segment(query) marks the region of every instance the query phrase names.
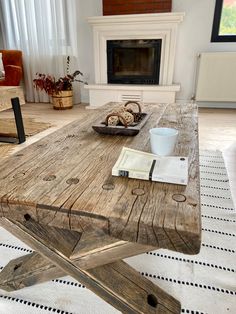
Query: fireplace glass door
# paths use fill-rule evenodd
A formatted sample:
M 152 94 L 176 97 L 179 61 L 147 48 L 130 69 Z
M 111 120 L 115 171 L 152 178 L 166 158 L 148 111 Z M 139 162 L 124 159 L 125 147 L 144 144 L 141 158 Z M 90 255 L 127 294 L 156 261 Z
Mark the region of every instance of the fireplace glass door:
M 129 84 L 159 84 L 160 63 L 161 59 L 161 39 L 155 40 L 145 40 L 107 40 L 107 53 L 108 75 L 108 83 Z

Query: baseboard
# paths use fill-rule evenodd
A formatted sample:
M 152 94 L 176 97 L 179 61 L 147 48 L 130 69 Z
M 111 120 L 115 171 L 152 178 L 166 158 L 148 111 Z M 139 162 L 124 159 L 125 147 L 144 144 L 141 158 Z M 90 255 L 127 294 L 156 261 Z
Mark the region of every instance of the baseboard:
M 209 108 L 215 108 L 232 109 L 236 109 L 236 103 L 232 102 L 198 102 L 197 100 L 196 104 L 197 102 L 198 107 Z

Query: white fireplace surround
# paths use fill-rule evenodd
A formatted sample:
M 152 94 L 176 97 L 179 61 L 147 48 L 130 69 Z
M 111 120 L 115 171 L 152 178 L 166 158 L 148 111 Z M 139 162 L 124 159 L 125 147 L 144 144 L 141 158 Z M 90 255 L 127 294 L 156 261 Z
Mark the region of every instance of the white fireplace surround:
M 95 84 L 84 86 L 89 89 L 90 103 L 91 106 L 100 106 L 110 101 L 139 100 L 145 102 L 158 102 L 169 103 L 175 101 L 175 93 L 180 90 L 180 85 L 173 83 L 173 79 L 175 56 L 176 37 L 178 24 L 183 21 L 184 13 L 159 13 L 155 14 L 146 14 L 124 15 L 90 17 L 87 21 L 93 26 L 94 46 L 95 82 Z M 161 56 L 160 70 L 159 85 L 154 85 L 114 84 L 107 84 L 107 55 L 106 50 L 107 44 L 107 40 L 125 40 L 127 39 L 162 39 Z

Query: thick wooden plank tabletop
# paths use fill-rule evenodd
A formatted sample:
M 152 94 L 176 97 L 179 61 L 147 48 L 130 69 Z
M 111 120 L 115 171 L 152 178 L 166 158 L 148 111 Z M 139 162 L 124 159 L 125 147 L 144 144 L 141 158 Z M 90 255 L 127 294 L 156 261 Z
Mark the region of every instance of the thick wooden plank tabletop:
M 135 242 L 192 254 L 198 253 L 200 247 L 201 231 L 200 199 L 199 192 L 198 136 L 197 127 L 197 109 L 195 105 L 165 105 L 151 104 L 143 106 L 143 111 L 152 113 L 150 118 L 137 136 L 131 137 L 104 135 L 97 134 L 92 128 L 93 124 L 104 119 L 107 111 L 111 110 L 112 104 L 97 110 L 89 110 L 81 109 L 77 120 L 10 157 L 0 165 L 0 190 L 1 206 L 0 215 L 19 221 L 27 220 L 31 217 L 41 224 L 59 227 L 83 232 L 95 228 L 99 228 L 113 237 L 128 241 Z M 111 176 L 111 170 L 117 159 L 123 146 L 150 152 L 150 148 L 148 130 L 156 126 L 165 126 L 178 128 L 180 133 L 175 155 L 189 156 L 189 186 L 173 185 Z

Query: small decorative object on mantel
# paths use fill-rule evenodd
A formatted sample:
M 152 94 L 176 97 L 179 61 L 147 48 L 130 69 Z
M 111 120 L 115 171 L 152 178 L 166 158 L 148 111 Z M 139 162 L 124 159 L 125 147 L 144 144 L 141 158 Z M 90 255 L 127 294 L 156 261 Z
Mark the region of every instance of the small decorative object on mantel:
M 133 136 L 139 133 L 140 129 L 144 126 L 149 117 L 149 113 L 143 113 L 141 107 L 139 103 L 135 101 L 128 101 L 122 106 L 116 108 L 110 113 L 106 116 L 105 121 L 98 124 L 92 126 L 95 131 L 99 133 L 105 134 L 116 135 L 122 135 Z M 138 106 L 138 111 L 133 109 L 133 105 Z
M 37 77 L 33 81 L 35 88 L 39 90 L 44 90 L 48 95 L 52 97 L 53 108 L 59 110 L 71 109 L 73 106 L 73 93 L 72 82 L 77 81 L 86 84 L 88 83 L 75 77 L 83 76 L 83 73 L 78 70 L 71 74 L 69 74 L 70 57 L 68 55 L 67 60 L 67 73 L 65 77 L 61 77 L 56 80 L 54 76 L 48 74 L 36 73 Z

